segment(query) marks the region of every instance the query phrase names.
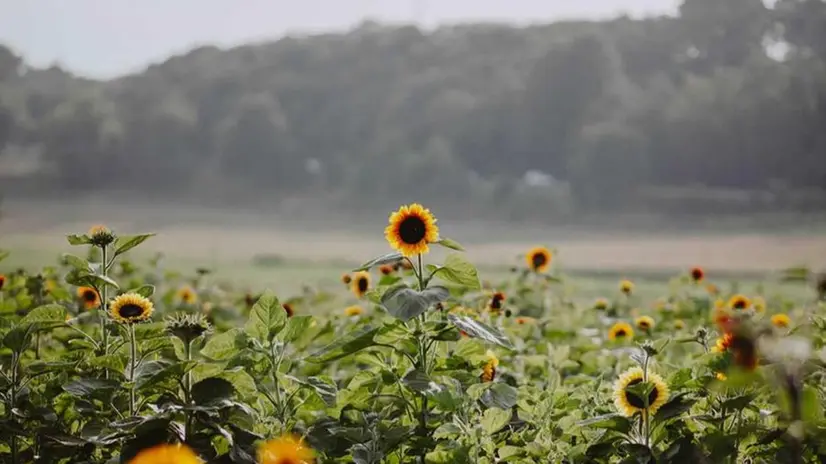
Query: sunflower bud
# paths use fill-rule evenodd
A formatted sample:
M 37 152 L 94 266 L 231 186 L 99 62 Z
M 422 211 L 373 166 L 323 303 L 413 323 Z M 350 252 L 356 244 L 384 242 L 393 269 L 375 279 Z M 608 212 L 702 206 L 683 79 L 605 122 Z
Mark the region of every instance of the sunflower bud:
M 191 314 L 179 313 L 167 319 L 165 325 L 168 332 L 181 340 L 186 345 L 190 343 L 194 340 L 212 331 L 211 326 L 204 316 L 200 314 Z
M 110 229 L 103 225 L 96 225 L 89 230 L 87 234 L 89 236 L 91 244 L 98 247 L 103 247 L 107 246 L 111 244 L 115 241 L 116 236 Z

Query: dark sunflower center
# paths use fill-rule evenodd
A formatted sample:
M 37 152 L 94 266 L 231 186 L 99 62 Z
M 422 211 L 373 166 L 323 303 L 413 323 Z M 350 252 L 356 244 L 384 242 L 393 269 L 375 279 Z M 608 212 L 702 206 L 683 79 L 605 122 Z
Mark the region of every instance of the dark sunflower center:
M 692 277 L 694 280 L 698 280 L 702 279 L 703 275 L 703 273 L 702 271 L 698 269 L 694 269 L 693 271 L 692 269 Z
M 276 464 L 299 464 L 299 461 L 295 459 L 287 457 L 283 458 L 280 458 L 277 462 L 276 460 Z
M 534 253 L 531 259 L 532 264 L 535 269 L 537 269 L 543 266 L 547 263 L 547 258 L 544 253 Z
M 400 238 L 404 243 L 412 245 L 420 243 L 425 238 L 426 232 L 426 226 L 424 221 L 419 217 L 415 216 L 411 216 L 404 219 L 399 225 L 398 230 Z
M 630 404 L 636 408 L 643 409 L 646 407 L 642 399 L 635 395 L 627 391 L 627 388 L 625 392 L 626 401 Z M 658 396 L 658 391 L 656 387 L 648 394 L 648 406 L 652 405 L 657 400 Z M 626 388 L 637 384 L 642 383 L 642 379 L 635 379 L 628 383 Z
M 625 329 L 620 329 L 616 331 L 615 336 L 618 337 L 623 337 L 627 336 L 627 333 Z
M 118 313 L 121 317 L 126 318 L 132 318 L 140 316 L 143 314 L 144 310 L 141 306 L 134 304 L 126 304 L 119 308 Z
M 734 306 L 735 309 L 745 309 L 746 305 L 746 304 L 745 300 L 739 299 L 735 301 L 733 306 Z
M 493 309 L 497 309 L 497 310 L 502 308 L 502 299 L 497 297 L 493 297 L 491 303 L 491 308 Z
M 639 326 L 644 329 L 648 329 L 649 327 L 649 323 L 644 321 L 639 323 Z
M 360 278 L 357 284 L 357 285 L 359 292 L 366 292 L 368 289 L 368 280 L 365 278 Z
M 82 296 L 85 301 L 88 302 L 92 302 L 96 301 L 97 296 L 95 292 L 90 290 L 85 290 L 87 291 L 84 291 Z

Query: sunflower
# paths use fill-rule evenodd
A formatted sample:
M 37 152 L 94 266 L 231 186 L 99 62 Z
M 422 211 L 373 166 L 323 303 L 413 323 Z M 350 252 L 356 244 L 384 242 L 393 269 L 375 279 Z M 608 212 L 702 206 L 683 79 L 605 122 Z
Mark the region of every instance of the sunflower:
M 690 271 L 690 276 L 692 280 L 696 283 L 697 283 L 701 282 L 704 278 L 705 275 L 703 269 L 699 267 L 693 267 Z
M 393 266 L 391 265 L 383 265 L 379 267 L 379 269 L 382 275 L 388 275 L 392 274 L 395 270 Z
M 85 309 L 89 310 L 99 307 L 101 302 L 100 297 L 96 289 L 92 287 L 88 287 L 84 286 L 77 289 L 77 294 L 78 298 L 82 301 Z
M 621 292 L 627 295 L 631 294 L 634 288 L 634 283 L 629 280 L 622 280 L 619 285 L 620 289 Z
M 544 272 L 548 269 L 551 263 L 552 256 L 551 252 L 548 248 L 540 246 L 541 247 L 536 247 L 529 250 L 525 257 L 529 269 L 539 273 Z
M 115 235 L 110 229 L 103 225 L 96 225 L 89 229 L 87 235 L 89 238 L 92 245 L 99 247 L 103 247 L 107 246 L 112 243 L 115 239 Z
M 495 292 L 492 296 L 488 306 L 489 311 L 494 313 L 498 313 L 502 309 L 504 300 L 505 300 L 505 296 L 503 292 Z
M 258 464 L 311 464 L 315 462 L 314 453 L 310 448 L 305 445 L 301 439 L 295 436 L 287 435 L 265 442 L 258 448 L 257 457 Z
M 745 310 L 751 306 L 751 302 L 748 297 L 741 294 L 736 294 L 730 298 L 728 302 L 728 306 L 732 309 L 739 310 Z
M 292 304 L 287 302 L 282 304 L 282 308 L 283 308 L 288 318 L 294 317 L 293 316 L 295 311 L 293 306 Z
M 346 308 L 345 307 L 344 314 L 347 316 L 358 316 L 362 314 L 363 314 L 363 309 L 362 307 L 357 305 L 353 305 Z
M 627 417 L 632 417 L 635 413 L 643 411 L 646 407 L 643 399 L 628 391 L 628 387 L 642 383 L 645 375 L 641 368 L 635 367 L 625 372 L 619 377 L 614 386 L 614 402 L 616 407 L 619 412 Z M 647 378 L 648 383 L 652 384 L 653 388 L 648 395 L 648 405 L 647 409 L 650 415 L 654 415 L 667 401 L 669 393 L 669 389 L 662 377 L 657 374 L 649 372 Z
M 212 327 L 203 314 L 192 314 L 178 313 L 170 317 L 165 322 L 165 328 L 167 332 L 180 339 L 186 347 L 192 341 L 210 332 Z
M 727 380 L 727 377 L 725 373 L 721 372 L 717 372 L 715 375 L 716 379 L 719 381 L 723 381 Z
M 609 340 L 613 341 L 623 339 L 629 339 L 633 338 L 634 334 L 633 329 L 631 325 L 625 322 L 618 322 L 609 329 L 608 336 Z
M 519 325 L 531 325 L 537 322 L 535 318 L 523 316 L 524 317 L 516 317 L 515 322 Z
M 127 464 L 200 464 L 201 461 L 192 449 L 183 444 L 162 444 L 141 451 L 130 460 Z
M 370 273 L 363 271 L 354 274 L 351 284 L 353 293 L 359 298 L 363 297 L 365 293 L 369 290 L 370 280 Z
M 731 346 L 734 335 L 731 333 L 725 333 L 724 335 L 716 340 L 715 345 L 712 349 L 713 352 L 721 353 L 727 351 L 730 346 Z
M 653 329 L 655 325 L 655 322 L 653 318 L 649 316 L 640 316 L 635 321 L 636 326 L 640 329 L 647 332 Z
M 177 300 L 184 304 L 188 305 L 193 304 L 197 302 L 198 298 L 197 294 L 193 288 L 189 286 L 183 286 L 176 292 L 176 296 Z
M 390 215 L 389 224 L 385 230 L 385 236 L 390 246 L 408 257 L 426 253 L 430 250 L 428 244 L 439 241 L 439 230 L 436 224 L 437 220 L 428 209 L 419 204 L 415 203 L 410 205 L 400 207 L 400 209 Z
M 344 285 L 348 285 L 351 283 L 352 279 L 351 275 L 347 273 L 346 273 L 341 276 L 341 280 Z
M 593 308 L 601 311 L 606 310 L 609 306 L 609 301 L 605 298 L 598 298 L 594 303 Z
M 783 313 L 779 313 L 781 314 L 776 314 L 771 317 L 771 322 L 775 327 L 782 328 L 787 328 L 791 325 L 791 321 L 788 315 Z
M 144 321 L 148 319 L 154 311 L 154 307 L 151 301 L 144 297 L 136 293 L 125 293 L 115 298 L 111 303 L 109 307 L 109 312 L 112 318 L 121 323 L 129 324 Z
M 678 319 L 674 321 L 674 328 L 677 330 L 681 330 L 685 328 L 685 323 L 683 320 L 679 319 Z
M 2 290 L 5 284 L 6 280 L 6 276 L 2 274 L 0 274 L 0 290 Z
M 496 369 L 499 364 L 499 360 L 491 350 L 488 350 L 486 354 L 487 360 L 483 367 L 483 371 L 480 376 L 480 380 L 485 383 L 493 381 L 495 377 L 496 373 Z

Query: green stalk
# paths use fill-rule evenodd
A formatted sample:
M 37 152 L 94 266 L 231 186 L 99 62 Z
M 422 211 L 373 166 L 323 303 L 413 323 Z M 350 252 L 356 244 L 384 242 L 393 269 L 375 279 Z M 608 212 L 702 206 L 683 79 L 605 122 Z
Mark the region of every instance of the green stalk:
M 102 345 L 103 355 L 107 355 L 109 346 L 108 342 L 107 313 L 108 302 L 107 291 L 107 286 L 104 282 L 101 289 L 101 303 L 100 326 L 102 334 Z M 106 277 L 107 275 L 107 270 L 108 266 L 107 259 L 107 247 L 102 245 L 101 250 L 102 261 L 101 259 L 101 276 Z M 104 369 L 105 378 L 108 379 L 109 375 L 108 369 Z
M 184 387 L 185 405 L 190 406 L 191 401 L 192 373 L 191 369 L 188 368 L 184 378 Z M 187 441 L 191 428 L 191 423 L 192 415 L 190 411 L 187 411 L 185 415 L 184 441 Z M 184 344 L 185 356 L 187 363 L 187 365 L 192 358 L 191 353 L 191 345 L 192 341 L 191 340 Z
M 130 366 L 130 379 L 131 383 L 130 394 L 130 416 L 134 416 L 136 412 L 135 409 L 136 402 L 135 395 L 135 373 L 137 365 L 137 350 L 134 324 L 129 323 L 130 343 L 130 351 L 131 355 Z
M 12 352 L 12 361 L 11 366 L 12 370 L 11 375 L 11 383 L 10 402 L 7 411 L 10 418 L 11 418 L 13 409 L 16 402 L 17 388 L 18 377 L 17 373 L 19 360 L 19 356 L 16 352 Z M 17 462 L 17 441 L 16 434 L 12 434 L 10 446 L 11 448 L 11 458 L 12 462 Z

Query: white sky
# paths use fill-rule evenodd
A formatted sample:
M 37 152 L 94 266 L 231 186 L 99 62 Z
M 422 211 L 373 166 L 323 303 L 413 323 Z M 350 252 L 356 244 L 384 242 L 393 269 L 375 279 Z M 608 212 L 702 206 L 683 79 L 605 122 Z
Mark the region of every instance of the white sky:
M 96 77 L 107 77 L 141 69 L 150 63 L 203 44 L 234 45 L 245 42 L 275 39 L 289 32 L 310 32 L 346 29 L 364 20 L 416 22 L 427 25 L 485 20 L 522 23 L 531 22 L 546 22 L 559 19 L 612 17 L 625 13 L 635 16 L 675 13 L 679 0 L 0 0 L 0 42 L 10 46 L 34 66 L 47 66 L 56 62 L 76 73 Z

